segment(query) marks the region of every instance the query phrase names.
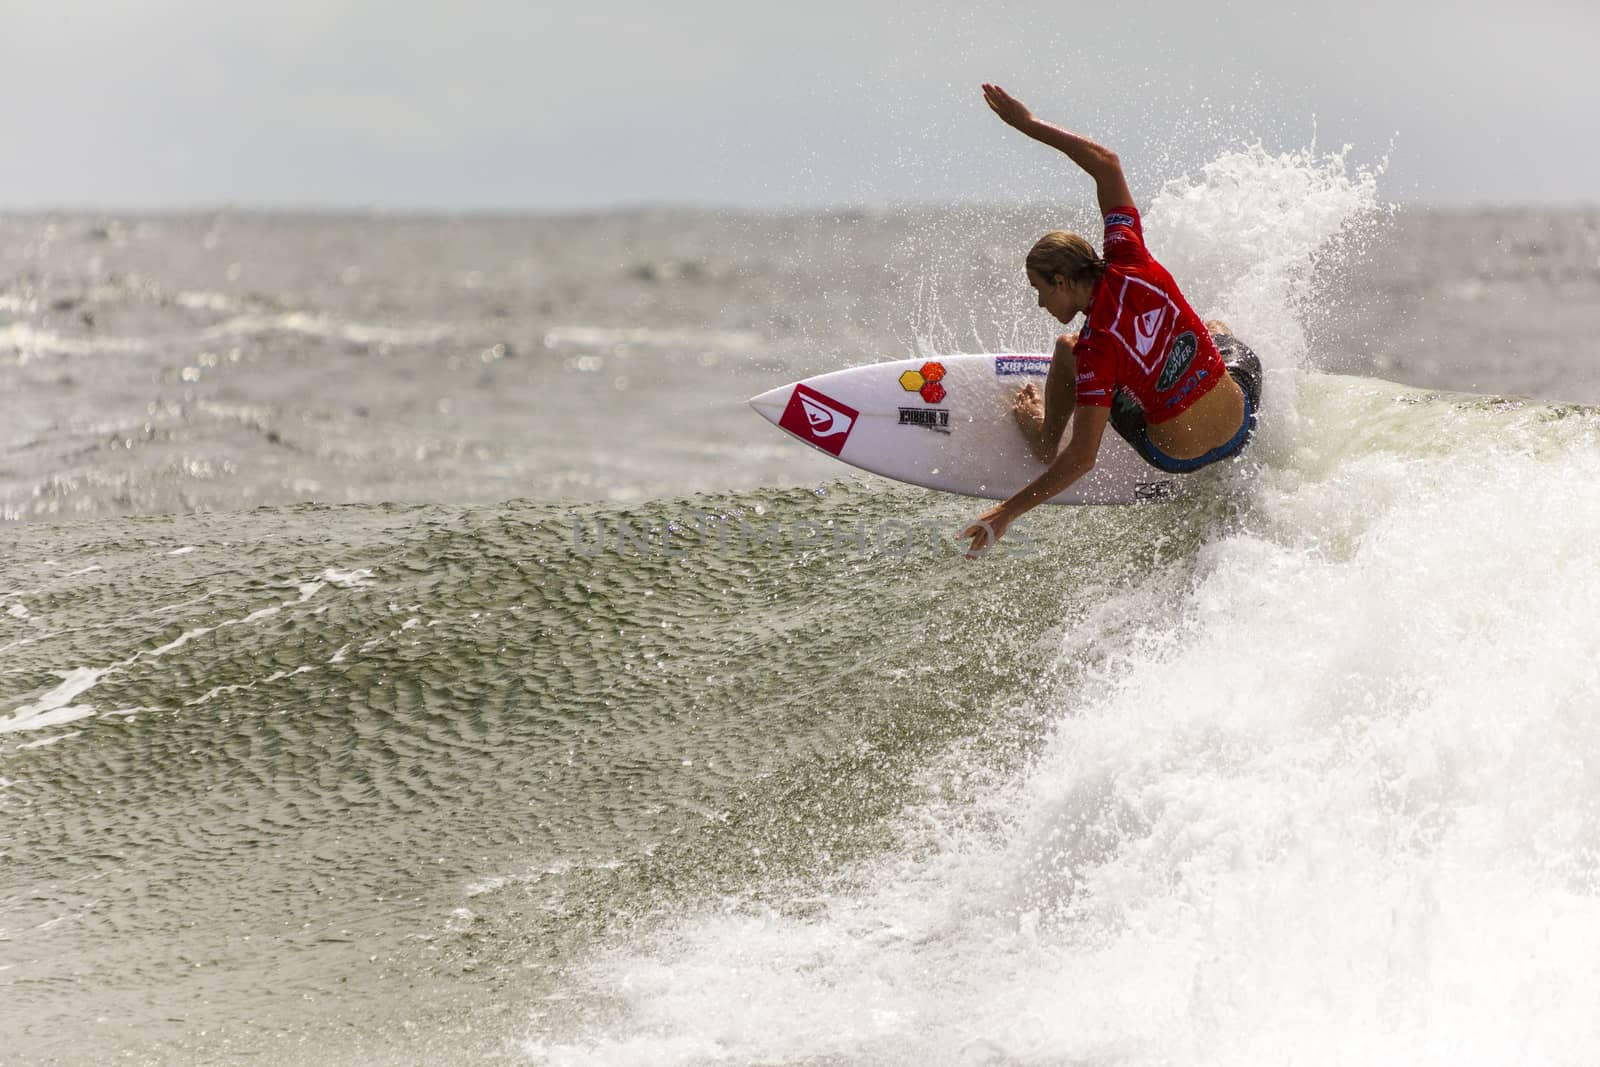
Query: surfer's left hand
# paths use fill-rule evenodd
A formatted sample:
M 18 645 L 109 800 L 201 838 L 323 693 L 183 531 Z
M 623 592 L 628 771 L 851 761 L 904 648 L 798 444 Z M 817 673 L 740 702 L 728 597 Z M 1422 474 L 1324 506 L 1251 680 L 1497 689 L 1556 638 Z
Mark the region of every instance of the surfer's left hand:
M 984 83 L 982 87 L 986 103 L 1005 123 L 1020 130 L 1033 123 L 1033 117 L 1028 108 L 998 85 Z
M 963 531 L 961 536 L 972 538 L 971 546 L 966 554 L 966 559 L 977 559 L 1001 539 L 1011 523 L 1012 519 L 1003 503 L 993 507 L 981 515 Z

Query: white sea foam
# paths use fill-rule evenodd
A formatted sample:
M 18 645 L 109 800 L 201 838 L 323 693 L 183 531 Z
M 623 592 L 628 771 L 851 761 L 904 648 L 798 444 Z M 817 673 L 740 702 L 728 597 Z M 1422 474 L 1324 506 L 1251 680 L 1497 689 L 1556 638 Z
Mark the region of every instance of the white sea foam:
M 204 331 L 200 336 L 210 339 L 269 333 L 292 333 L 327 338 L 335 338 L 359 344 L 415 344 L 435 341 L 449 335 L 449 328 L 441 325 L 391 327 L 342 321 L 328 316 L 296 311 L 272 315 L 245 314 L 233 317 Z
M 50 746 L 62 741 L 81 736 L 82 731 L 71 731 L 65 733 L 39 739 L 21 744 L 16 747 L 20 750 L 36 749 Z
M 306 665 L 300 665 L 291 670 L 280 670 L 262 678 L 246 683 L 238 683 L 216 686 L 202 695 L 187 702 L 190 707 L 206 703 L 218 696 L 252 690 L 259 684 L 268 684 L 314 670 L 316 668 Z
M 1303 315 L 1317 296 L 1310 284 L 1319 259 L 1342 254 L 1349 240 L 1359 245 L 1368 224 L 1382 213 L 1377 197 L 1378 171 L 1354 168 L 1345 152 L 1320 155 L 1313 147 L 1273 155 L 1258 145 L 1227 153 L 1206 166 L 1199 177 L 1169 183 L 1153 200 L 1146 214 L 1146 235 L 1201 316 L 1222 318 L 1273 367 L 1304 366 L 1307 349 Z
M 543 334 L 543 344 L 548 348 L 565 347 L 598 348 L 614 350 L 620 347 L 714 349 L 732 352 L 743 352 L 755 349 L 761 342 L 761 336 L 751 331 L 733 330 L 715 330 L 663 327 L 640 327 L 628 328 L 608 327 L 564 326 L 550 329 Z
M 0 353 L 9 350 L 15 354 L 20 365 L 60 355 L 79 356 L 107 353 L 141 352 L 148 348 L 148 343 L 142 339 L 111 337 L 69 337 L 50 330 L 40 329 L 19 320 L 0 327 Z
M 92 715 L 94 710 L 92 705 L 71 703 L 75 698 L 92 688 L 106 672 L 104 669 L 76 668 L 60 674 L 61 682 L 34 701 L 16 708 L 11 714 L 0 719 L 0 734 L 56 726 Z
M 208 291 L 182 291 L 174 297 L 175 302 L 186 309 L 221 312 L 229 312 L 237 309 L 238 303 L 232 298 L 224 294 Z
M 364 568 L 349 570 L 328 568 L 315 580 L 296 584 L 297 598 L 254 610 L 242 617 L 182 632 L 178 637 L 156 648 L 141 651 L 121 661 L 102 667 L 80 667 L 57 673 L 62 682 L 34 701 L 20 706 L 0 719 L 0 734 L 35 730 L 57 726 L 96 714 L 95 705 L 72 701 L 93 689 L 103 678 L 143 660 L 160 658 L 183 647 L 195 639 L 228 627 L 253 624 L 275 616 L 285 609 L 302 604 L 330 585 L 340 588 L 361 588 L 372 583 L 372 571 Z M 214 688 L 190 703 L 203 703 L 219 693 L 251 688 L 256 682 Z M 265 680 L 270 681 L 308 671 L 311 667 L 303 665 L 288 671 L 280 671 Z M 101 569 L 96 565 L 72 573 L 82 574 Z M 113 715 L 127 713 L 125 711 L 104 713 Z
M 374 573 L 371 569 L 360 568 L 349 570 L 342 570 L 335 568 L 328 568 L 320 574 L 319 579 L 340 588 L 364 588 L 374 584 Z

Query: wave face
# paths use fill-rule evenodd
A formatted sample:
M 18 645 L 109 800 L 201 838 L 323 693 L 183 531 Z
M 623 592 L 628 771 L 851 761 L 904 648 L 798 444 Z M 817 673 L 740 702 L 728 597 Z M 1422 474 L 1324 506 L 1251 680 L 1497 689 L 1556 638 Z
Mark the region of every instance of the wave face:
M 1164 190 L 1146 212 L 1151 243 L 1206 313 L 1222 315 L 1268 363 L 1263 430 L 1241 463 L 1203 474 L 1204 489 L 1162 506 L 1037 511 L 981 564 L 962 561 L 953 535 L 982 505 L 852 477 L 784 441 L 742 407 L 757 385 L 905 349 L 1043 348 L 1016 276 L 1018 249 L 1061 220 L 1020 212 L 744 221 L 731 230 L 632 217 L 561 222 L 575 266 L 498 224 L 453 228 L 401 313 L 368 272 L 420 253 L 399 222 L 365 253 L 361 222 L 177 221 L 56 236 L 106 246 L 70 307 L 44 272 L 0 295 L 6 380 L 33 402 L 7 442 L 8 551 L 0 573 L 0 977 L 9 1052 L 24 1062 L 305 1062 L 1218 1064 L 1304 1062 L 1586 1062 L 1600 987 L 1595 761 L 1600 663 L 1600 411 L 1460 390 L 1494 362 L 1464 349 L 1437 391 L 1328 370 L 1327 351 L 1371 305 L 1369 256 L 1399 228 L 1407 256 L 1451 258 L 1378 209 L 1372 181 L 1337 158 L 1248 149 Z M 1570 233 L 1548 291 L 1564 303 L 1593 283 Z M 183 237 L 159 285 L 115 258 L 155 254 L 161 225 Z M 203 284 L 212 252 L 241 266 L 241 290 Z M 1477 295 L 1532 283 L 1466 262 Z M 649 324 L 602 312 L 617 291 L 653 309 Z M 845 230 L 872 251 L 870 268 L 834 247 Z M 324 385 L 304 412 L 282 398 L 313 378 Z M 234 226 L 259 228 L 255 255 L 234 252 Z M 71 375 L 108 406 L 62 400 Z M 551 302 L 518 310 L 523 282 Z M 503 501 L 526 474 L 533 499 Z
M 587 996 L 617 1001 L 614 1018 L 576 1024 L 564 1003 L 538 1003 L 530 1056 L 548 1062 L 1278 1062 L 1291 1043 L 1308 1062 L 1581 1062 L 1599 978 L 1595 766 L 1600 558 L 1588 532 L 1600 517 L 1597 413 L 1408 393 L 1370 381 L 1312 376 L 1301 382 L 1295 445 L 1214 513 L 1071 515 L 1049 523 L 1042 557 L 945 584 L 940 619 L 958 620 L 956 640 L 916 619 L 873 626 L 868 647 L 891 663 L 931 647 L 931 694 L 886 669 L 870 695 L 818 684 L 805 692 L 823 720 L 844 721 L 910 700 L 938 722 L 959 708 L 960 738 L 910 767 L 882 849 L 829 876 L 764 876 L 763 840 L 749 848 L 750 887 L 699 903 L 646 931 L 617 932 L 575 972 Z M 851 806 L 830 800 L 806 809 L 783 840 L 827 841 L 853 822 Z

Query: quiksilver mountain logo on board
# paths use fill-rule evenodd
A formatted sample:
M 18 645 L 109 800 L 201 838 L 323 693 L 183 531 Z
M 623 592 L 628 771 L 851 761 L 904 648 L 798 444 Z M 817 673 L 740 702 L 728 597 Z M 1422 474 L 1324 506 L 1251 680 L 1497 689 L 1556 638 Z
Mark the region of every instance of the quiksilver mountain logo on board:
M 839 456 L 859 415 L 859 411 L 798 382 L 777 425 L 798 437 L 835 456 Z

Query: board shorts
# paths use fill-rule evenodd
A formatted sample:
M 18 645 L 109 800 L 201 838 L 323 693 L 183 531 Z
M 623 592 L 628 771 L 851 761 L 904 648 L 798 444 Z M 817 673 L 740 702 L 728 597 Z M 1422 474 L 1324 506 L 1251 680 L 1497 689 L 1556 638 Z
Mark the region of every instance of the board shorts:
M 1182 460 L 1166 455 L 1150 441 L 1144 410 L 1132 397 L 1119 391 L 1114 397 L 1110 419 L 1112 426 L 1148 464 L 1164 472 L 1176 474 L 1190 473 L 1241 452 L 1255 432 L 1262 388 L 1262 368 L 1258 357 L 1250 348 L 1231 334 L 1224 333 L 1212 336 L 1229 374 L 1240 386 L 1245 402 L 1244 417 L 1239 429 L 1228 441 L 1200 456 Z

